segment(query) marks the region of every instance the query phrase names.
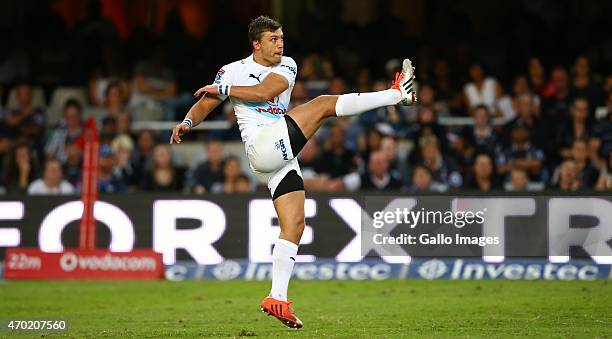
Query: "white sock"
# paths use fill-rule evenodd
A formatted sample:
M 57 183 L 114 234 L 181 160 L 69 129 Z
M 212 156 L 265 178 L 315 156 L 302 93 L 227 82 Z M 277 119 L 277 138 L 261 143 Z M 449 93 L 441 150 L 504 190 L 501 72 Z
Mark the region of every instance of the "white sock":
M 275 243 L 272 255 L 272 286 L 270 294 L 273 298 L 278 300 L 287 301 L 287 293 L 289 281 L 291 276 L 295 261 L 295 257 L 299 246 L 287 240 L 281 239 L 277 239 Z
M 376 108 L 387 106 L 396 105 L 401 99 L 401 93 L 396 89 L 390 89 L 382 91 L 363 93 L 353 93 L 341 95 L 338 98 L 336 105 L 336 116 L 347 116 L 359 114 Z

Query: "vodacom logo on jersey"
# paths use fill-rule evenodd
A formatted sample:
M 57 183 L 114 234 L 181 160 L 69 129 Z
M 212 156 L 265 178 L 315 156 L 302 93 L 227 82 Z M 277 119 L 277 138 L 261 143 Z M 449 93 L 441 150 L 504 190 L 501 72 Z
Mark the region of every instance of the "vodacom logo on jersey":
M 267 107 L 260 107 L 256 108 L 256 111 L 261 113 L 282 114 L 286 114 L 287 110 L 287 108 L 279 104 L 279 97 L 277 96 L 272 99 L 266 101 Z

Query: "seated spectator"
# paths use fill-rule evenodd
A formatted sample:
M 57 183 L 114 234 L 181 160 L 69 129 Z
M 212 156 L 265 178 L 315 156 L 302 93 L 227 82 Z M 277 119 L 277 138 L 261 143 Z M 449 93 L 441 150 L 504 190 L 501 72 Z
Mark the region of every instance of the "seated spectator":
M 121 116 L 128 115 L 126 103 L 126 96 L 123 92 L 123 85 L 121 81 L 114 80 L 108 83 L 108 84 L 104 92 L 104 96 L 103 107 L 105 111 L 104 117 L 113 117 L 117 119 Z
M 321 174 L 326 174 L 331 178 L 339 178 L 357 170 L 357 163 L 355 154 L 345 147 L 345 134 L 343 129 L 338 124 L 334 124 L 330 129 L 327 149 L 321 154 L 320 159 L 321 164 L 319 170 Z
M 530 142 L 529 137 L 529 132 L 525 126 L 517 126 L 512 130 L 511 137 L 511 145 L 502 151 L 498 152 L 496 162 L 499 176 L 505 176 L 515 167 L 519 167 L 524 169 L 529 173 L 531 180 L 541 181 L 547 179 L 542 177 L 543 162 L 545 158 L 544 153 Z
M 430 108 L 437 113 L 437 116 L 449 116 L 450 112 L 446 102 L 438 100 L 436 96 L 436 92 L 433 86 L 428 83 L 420 83 L 418 89 L 418 96 L 417 94 L 418 101 L 417 103 L 421 106 L 431 107 Z
M 32 182 L 29 186 L 27 192 L 31 195 L 66 195 L 73 194 L 75 190 L 72 184 L 63 179 L 62 166 L 58 160 L 50 159 L 46 161 L 43 174 L 43 177 Z
M 166 62 L 167 53 L 161 45 L 155 47 L 150 60 L 143 60 L 137 63 L 134 68 L 134 75 L 132 79 L 132 89 L 129 107 L 140 107 L 151 102 L 156 102 L 161 100 L 175 98 L 177 91 L 177 86 L 174 71 L 167 67 Z
M 596 82 L 591 73 L 589 60 L 586 56 L 582 55 L 576 58 L 573 68 L 573 78 L 571 84 L 571 91 L 573 99 L 581 97 L 586 99 L 589 107 L 594 107 L 600 103 L 602 95 L 600 84 Z
M 253 191 L 253 187 L 252 187 L 250 179 L 245 174 L 241 174 L 235 178 L 233 183 L 232 184 L 232 193 L 252 193 Z
M 392 190 L 399 189 L 401 185 L 401 182 L 393 177 L 389 172 L 389 161 L 386 155 L 381 151 L 376 151 L 371 153 L 368 163 L 368 171 L 362 175 L 361 182 L 361 189 L 368 190 Z
M 63 111 L 64 115 L 63 119 L 53 131 L 49 140 L 45 148 L 46 159 L 56 159 L 63 163 L 65 163 L 67 159 L 66 145 L 74 142 L 81 134 L 83 126 L 82 109 L 81 105 L 77 100 L 69 99 L 64 106 Z
M 73 142 L 65 145 L 66 159 L 63 166 L 63 175 L 66 180 L 76 188 L 81 187 L 82 163 L 82 150 L 76 142 Z
M 45 113 L 40 107 L 33 107 L 32 96 L 32 86 L 26 82 L 22 82 L 16 85 L 16 98 L 19 106 L 16 110 L 9 112 L 5 116 L 3 124 L 8 128 L 11 138 L 20 141 L 29 141 L 35 145 L 39 151 L 42 147 L 44 142 L 43 138 L 45 125 Z
M 577 174 L 581 182 L 581 187 L 592 189 L 596 184 L 599 177 L 599 170 L 592 165 L 589 158 L 588 145 L 586 141 L 581 139 L 578 139 L 574 141 L 571 151 L 572 158 L 576 164 Z
M 473 119 L 474 123 L 473 126 L 465 127 L 462 132 L 464 140 L 469 144 L 474 146 L 476 152 L 489 153 L 493 153 L 498 145 L 498 138 L 496 133 L 490 123 L 490 115 L 485 105 L 481 105 L 474 108 L 473 113 Z
M 371 153 L 376 151 L 380 149 L 383 135 L 378 129 L 374 128 L 368 128 L 365 132 L 359 135 L 359 142 L 358 140 L 359 148 L 359 160 L 364 159 L 364 161 L 368 159 Z M 364 171 L 367 170 L 367 162 L 362 170 L 361 168 L 360 171 Z M 346 141 L 344 144 L 346 145 Z
M 488 192 L 500 188 L 495 169 L 493 159 L 489 154 L 481 153 L 476 156 L 471 172 L 464 188 L 472 190 L 476 190 L 482 192 Z
M 233 156 L 230 156 L 225 159 L 223 166 L 223 182 L 218 182 L 214 184 L 211 189 L 211 192 L 216 193 L 233 193 L 237 191 L 235 185 L 240 176 L 244 175 L 241 171 L 240 163 L 239 159 Z
M 518 106 L 517 98 L 524 94 L 530 94 L 530 90 L 527 78 L 523 75 L 517 75 L 515 78 L 511 93 L 501 97 L 498 102 L 498 116 L 501 117 L 503 122 L 506 123 L 510 121 L 516 117 L 517 113 L 516 109 L 514 108 Z M 539 116 L 540 110 L 540 98 L 536 95 L 532 95 L 533 109 L 536 116 Z
M 141 173 L 138 172 L 136 167 L 133 163 L 132 153 L 134 148 L 133 140 L 128 135 L 119 135 L 112 141 L 111 146 L 116 156 L 117 162 L 117 169 L 126 180 L 130 191 L 132 192 L 136 191 L 142 179 Z
M 216 140 L 211 140 L 206 145 L 207 160 L 196 167 L 193 173 L 193 177 L 192 179 L 194 187 L 194 192 L 200 194 L 206 192 L 211 192 L 214 184 L 223 182 L 223 165 L 225 156 L 223 143 Z
M 118 134 L 117 123 L 117 119 L 113 117 L 107 117 L 103 119 L 101 129 L 99 136 L 100 142 L 102 144 L 111 144 L 114 139 Z
M 553 188 L 563 191 L 576 191 L 581 188 L 581 182 L 578 176 L 576 162 L 571 159 L 564 161 L 560 166 L 558 180 L 553 186 Z
M 417 123 L 412 126 L 412 129 L 409 135 L 414 145 L 419 145 L 420 140 L 434 136 L 438 141 L 441 148 L 441 152 L 445 154 L 448 152 L 448 146 L 447 132 L 445 127 L 439 124 L 434 111 L 429 107 L 420 107 L 417 113 Z M 420 153 L 420 149 L 417 149 L 417 151 L 410 154 L 410 162 L 414 164 L 422 161 L 422 157 Z
M 469 70 L 470 82 L 465 85 L 463 89 L 467 112 L 471 115 L 474 108 L 480 105 L 486 105 L 489 111 L 496 115 L 497 107 L 497 101 L 501 96 L 503 91 L 497 80 L 491 77 L 487 77 L 481 63 L 475 63 L 470 66 Z
M 612 191 L 612 152 L 608 156 L 606 164 L 600 172 L 600 175 L 596 184 L 595 189 L 599 191 Z
M 557 66 L 551 71 L 551 81 L 553 92 L 546 96 L 542 104 L 542 118 L 548 123 L 550 127 L 554 128 L 569 117 L 570 105 L 571 104 L 569 79 L 567 71 L 563 67 Z
M 111 146 L 107 144 L 102 144 L 100 148 L 99 169 L 98 173 L 99 193 L 120 193 L 127 192 L 128 188 L 127 181 L 116 165 L 117 161 L 115 155 Z
M 419 143 L 420 151 L 423 160 L 422 164 L 429 169 L 432 175 L 433 181 L 445 186 L 447 188 L 457 188 L 461 186 L 463 182 L 463 178 L 454 162 L 449 158 L 445 156 L 441 153 L 438 140 L 433 136 L 421 138 Z
M 529 86 L 536 95 L 543 98 L 551 96 L 553 93 L 554 89 L 552 85 L 548 80 L 546 76 L 546 72 L 539 57 L 531 57 L 528 62 L 528 78 Z
M 437 192 L 442 192 L 446 190 L 446 186 L 435 182 L 433 182 L 433 177 L 431 172 L 428 167 L 423 165 L 419 164 L 412 169 L 411 182 L 410 186 L 408 187 L 408 191 L 412 193 Z
M 390 136 L 386 136 L 381 139 L 380 151 L 382 151 L 386 158 L 389 163 L 389 172 L 394 179 L 401 182 L 402 178 L 401 174 L 400 163 L 398 156 L 397 144 L 396 139 Z
M 510 173 L 510 178 L 505 187 L 505 191 L 518 192 L 526 192 L 528 189 L 529 179 L 527 171 L 522 168 L 518 167 L 513 167 Z
M 132 163 L 134 167 L 136 173 L 140 176 L 144 175 L 145 172 L 151 168 L 151 161 L 154 148 L 156 144 L 156 138 L 154 132 L 150 130 L 142 130 L 138 133 L 137 140 L 137 144 L 135 149 L 132 154 Z
M 524 126 L 529 132 L 529 139 L 535 146 L 544 151 L 547 156 L 554 155 L 556 150 L 554 129 L 549 128 L 548 122 L 538 117 L 534 104 L 533 96 L 527 92 L 518 96 L 516 100 L 516 105 L 517 117 L 504 126 L 504 132 L 501 136 L 502 138 L 501 143 L 508 146 L 511 142 L 511 132 L 518 126 Z
M 557 146 L 559 150 L 559 154 L 563 160 L 571 158 L 572 154 L 571 150 L 574 140 L 579 139 L 583 139 L 587 140 L 591 134 L 591 125 L 588 118 L 589 112 L 589 108 L 587 100 L 583 98 L 578 98 L 573 101 L 571 112 L 571 120 L 567 120 L 563 125 L 561 125 L 557 135 Z
M 593 165 L 600 170 L 605 168 L 607 159 L 612 152 L 612 91 L 610 91 L 609 98 L 609 102 L 610 110 L 607 115 L 607 118 L 602 119 L 595 124 L 589 142 L 589 156 Z
M 142 189 L 146 191 L 163 192 L 171 192 L 180 190 L 181 186 L 179 179 L 180 176 L 176 174 L 172 159 L 172 151 L 169 144 L 159 144 L 155 146 L 153 153 L 152 169 L 146 173 L 142 185 Z
M 4 172 L 4 187 L 8 193 L 25 193 L 30 183 L 41 175 L 40 174 L 37 158 L 28 145 L 24 143 L 19 143 L 5 161 Z

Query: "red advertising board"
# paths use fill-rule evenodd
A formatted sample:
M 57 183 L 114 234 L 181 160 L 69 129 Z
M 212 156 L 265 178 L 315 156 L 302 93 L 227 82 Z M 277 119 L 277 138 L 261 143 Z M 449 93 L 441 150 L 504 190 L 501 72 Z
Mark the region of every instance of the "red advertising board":
M 103 249 L 95 250 L 66 249 L 60 253 L 47 253 L 35 248 L 7 248 L 4 275 L 4 279 L 121 279 L 162 279 L 164 275 L 164 269 L 162 261 L 162 255 L 149 249 L 137 249 L 130 252 L 111 252 Z

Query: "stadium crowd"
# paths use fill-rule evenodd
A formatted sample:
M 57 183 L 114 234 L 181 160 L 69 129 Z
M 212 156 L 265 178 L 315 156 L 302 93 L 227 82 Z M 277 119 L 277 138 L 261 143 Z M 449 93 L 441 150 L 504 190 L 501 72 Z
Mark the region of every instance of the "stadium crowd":
M 354 117 L 331 120 L 303 149 L 300 160 L 307 190 L 336 192 L 361 190 L 419 192 L 496 192 L 612 190 L 612 75 L 596 73 L 587 54 L 578 54 L 567 64 L 548 64 L 540 57 L 529 57 L 502 75 L 487 71 L 486 64 L 473 57 L 468 63 L 455 64 L 450 57 L 442 53 L 425 59 L 416 57 L 419 104 L 383 108 Z M 186 141 L 204 144 L 203 151 L 181 166 L 177 165 L 173 150 L 168 143 L 169 130 L 134 129 L 134 122 L 151 120 L 180 121 L 194 100 L 191 94 L 194 89 L 213 80 L 215 67 L 247 55 L 248 46 L 222 61 L 207 59 L 206 70 L 195 76 L 186 57 L 196 43 L 180 27 L 180 18 L 170 15 L 166 32 L 159 36 L 147 29 L 135 29 L 127 42 L 118 38 L 112 23 L 101 18 L 78 25 L 69 33 L 46 32 L 47 39 L 36 42 L 42 56 L 32 56 L 16 40 L 5 43 L 8 48 L 0 57 L 0 180 L 0 193 L 55 194 L 74 194 L 80 190 L 82 151 L 76 142 L 88 117 L 95 117 L 100 135 L 99 185 L 101 193 L 148 192 L 236 193 L 256 191 L 257 185 L 245 169 L 244 157 L 226 152 L 227 145 L 241 142 L 231 105 L 226 103 L 210 119 L 230 122 L 231 129 L 193 131 Z M 382 63 L 358 64 L 350 75 L 341 70 L 350 66 L 351 57 L 339 59 L 324 52 L 299 52 L 293 55 L 289 42 L 286 52 L 298 62 L 298 77 L 292 95 L 292 107 L 323 94 L 338 94 L 386 89 L 401 65 L 399 59 L 387 59 Z M 59 59 L 68 64 L 68 71 L 52 72 Z M 75 51 L 69 58 L 66 51 L 53 47 L 53 41 L 60 46 L 74 46 Z M 344 54 L 359 53 L 359 49 L 349 50 Z

